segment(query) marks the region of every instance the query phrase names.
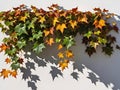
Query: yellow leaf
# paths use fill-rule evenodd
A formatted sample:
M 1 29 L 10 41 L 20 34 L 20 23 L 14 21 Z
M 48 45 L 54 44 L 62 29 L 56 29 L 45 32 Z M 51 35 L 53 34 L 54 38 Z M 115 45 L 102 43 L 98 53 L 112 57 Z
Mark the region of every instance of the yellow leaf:
M 102 32 L 100 31 L 95 31 L 94 34 L 96 35 L 98 35 Z
M 45 17 L 43 16 L 44 17 L 40 16 L 39 22 L 44 23 L 42 22 L 46 21 Z
M 57 17 L 55 17 L 53 21 L 53 26 L 55 26 L 57 22 L 59 22 Z
M 84 17 L 81 19 L 81 23 L 82 22 L 88 23 L 87 18 L 88 17 Z
M 60 61 L 59 64 L 59 68 L 60 66 L 62 70 L 63 70 L 68 67 L 69 60 L 63 60 L 65 61 Z
M 58 55 L 58 57 L 62 59 L 63 57 L 64 59 L 64 56 L 62 52 L 60 52 L 56 55 Z
M 5 61 L 7 64 L 11 62 L 11 59 L 10 58 L 6 58 Z
M 90 45 L 96 49 L 96 47 L 100 44 L 97 42 L 92 42 L 91 40 Z
M 47 40 L 46 39 L 46 43 L 51 46 L 54 42 L 54 40 L 55 39 L 51 38 Z
M 47 30 L 42 31 L 44 32 L 45 36 L 45 37 L 49 35 L 51 33 Z
M 69 22 L 73 29 L 74 29 L 75 26 L 77 26 L 77 22 L 75 21 L 70 20 Z
M 58 24 L 56 28 L 56 30 L 60 30 L 61 32 L 62 33 L 63 33 L 65 28 L 67 28 L 65 24 L 64 23 L 62 24 Z
M 20 21 L 26 22 L 24 21 L 28 18 L 25 16 L 21 16 L 20 19 Z
M 10 72 L 10 75 L 16 78 L 17 72 L 15 69 L 14 71 Z
M 60 43 L 58 46 L 58 50 L 62 49 L 63 47 Z
M 74 56 L 71 50 L 67 50 L 66 53 L 66 57 L 68 58 L 72 58 Z
M 2 77 L 3 75 L 3 78 L 7 78 L 10 72 L 10 70 L 2 69 L 1 74 Z

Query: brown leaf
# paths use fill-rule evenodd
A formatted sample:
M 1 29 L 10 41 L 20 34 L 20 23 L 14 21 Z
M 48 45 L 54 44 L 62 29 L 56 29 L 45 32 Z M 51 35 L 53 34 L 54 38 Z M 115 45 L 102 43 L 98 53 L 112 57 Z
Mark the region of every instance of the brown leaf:
M 11 62 L 11 59 L 10 58 L 6 58 L 5 61 L 7 64 Z
M 15 79 L 17 75 L 17 71 L 15 70 L 13 71 L 11 71 L 10 73 L 11 77 L 12 75 Z

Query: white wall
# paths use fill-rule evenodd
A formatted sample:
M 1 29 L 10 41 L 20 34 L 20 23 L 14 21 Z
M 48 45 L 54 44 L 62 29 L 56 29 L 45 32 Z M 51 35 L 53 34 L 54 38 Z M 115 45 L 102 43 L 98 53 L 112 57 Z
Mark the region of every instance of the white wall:
M 48 60 L 48 62 L 44 60 L 40 60 L 33 52 L 30 56 L 28 55 L 25 55 L 27 56 L 25 57 L 29 59 L 29 61 L 26 68 L 22 68 L 22 71 L 26 71 L 25 75 L 24 75 L 20 73 L 17 77 L 17 79 L 11 78 L 11 77 L 7 79 L 3 80 L 4 79 L 0 78 L 0 90 L 31 90 L 31 86 L 34 90 L 120 90 L 120 62 L 120 51 L 116 50 L 112 56 L 111 57 L 107 56 L 106 56 L 100 52 L 102 50 L 98 50 L 97 54 L 94 54 L 90 59 L 88 56 L 84 51 L 84 45 L 81 45 L 79 36 L 76 37 L 77 45 L 72 48 L 75 54 L 75 59 L 76 63 L 75 62 L 76 68 L 74 71 L 72 63 L 70 64 L 68 69 L 67 69 L 62 72 L 56 68 L 59 67 L 54 64 L 54 62 L 52 65 L 52 61 L 55 61 L 50 57 L 56 53 L 55 48 L 56 47 L 50 47 L 43 52 L 40 56 L 43 57 L 45 56 L 46 60 Z M 29 6 L 32 5 L 46 9 L 49 6 L 54 3 L 55 4 L 56 3 L 62 6 L 66 9 L 70 9 L 78 6 L 79 10 L 88 11 L 86 10 L 91 10 L 96 7 L 105 8 L 109 10 L 109 11 L 118 14 L 116 15 L 120 15 L 120 8 L 119 3 L 120 5 L 120 0 L 0 0 L 0 11 L 4 10 L 8 10 L 12 8 L 12 7 L 16 7 L 22 4 L 25 4 Z M 1 52 L 0 55 L 0 70 L 4 67 L 6 67 L 6 64 L 2 64 L 4 63 L 5 56 Z M 118 34 L 114 34 L 117 36 L 117 40 L 120 45 L 120 35 Z M 1 41 L 4 36 L 1 32 L 0 35 L 0 43 Z M 118 19 L 117 20 L 119 28 L 120 26 L 120 20 Z M 30 66 L 33 69 L 29 69 Z M 73 76 L 75 77 L 73 79 L 72 75 Z M 54 76 L 58 75 L 58 77 Z M 39 62 L 38 64 L 36 63 Z

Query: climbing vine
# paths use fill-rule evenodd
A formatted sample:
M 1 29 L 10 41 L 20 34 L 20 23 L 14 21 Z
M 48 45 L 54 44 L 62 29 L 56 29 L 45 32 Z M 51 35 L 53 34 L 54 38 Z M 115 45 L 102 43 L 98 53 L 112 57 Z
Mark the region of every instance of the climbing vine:
M 60 8 L 57 4 L 54 4 L 49 7 L 48 6 L 48 11 L 42 9 L 39 9 L 34 6 L 32 6 L 29 8 L 24 5 L 19 5 L 21 6 L 12 9 L 12 10 L 0 12 L 0 27 L 2 32 L 8 36 L 3 39 L 3 43 L 1 43 L 0 48 L 0 52 L 4 52 L 7 57 L 5 60 L 6 63 L 11 65 L 11 70 L 3 69 L 0 73 L 0 74 L 3 78 L 7 78 L 10 75 L 14 77 L 16 77 L 17 73 L 17 70 L 21 67 L 24 62 L 24 58 L 20 58 L 19 54 L 31 42 L 32 46 L 31 50 L 39 54 L 47 47 L 45 46 L 52 46 L 53 44 L 57 44 L 58 46 L 58 51 L 59 51 L 57 55 L 59 59 L 59 64 L 58 62 L 59 67 L 63 70 L 67 67 L 68 67 L 69 61 L 73 59 L 74 55 L 71 49 L 71 47 L 75 45 L 75 42 L 74 37 L 78 34 L 80 34 L 80 39 L 82 39 L 82 43 L 86 46 L 85 52 L 90 56 L 94 53 L 96 53 L 96 50 L 98 46 L 100 46 L 102 50 L 102 52 L 110 56 L 113 52 L 114 50 L 113 46 L 116 45 L 117 49 L 120 49 L 120 47 L 119 46 L 115 44 L 116 40 L 116 37 L 110 34 L 113 31 L 117 33 L 118 33 L 118 28 L 116 24 L 116 22 L 108 22 L 108 20 L 112 18 L 116 15 L 112 13 L 110 13 L 105 9 L 101 10 L 100 8 L 94 8 L 94 12 L 86 11 L 88 12 L 83 12 L 78 10 L 78 8 L 74 8 L 70 10 L 65 10 Z

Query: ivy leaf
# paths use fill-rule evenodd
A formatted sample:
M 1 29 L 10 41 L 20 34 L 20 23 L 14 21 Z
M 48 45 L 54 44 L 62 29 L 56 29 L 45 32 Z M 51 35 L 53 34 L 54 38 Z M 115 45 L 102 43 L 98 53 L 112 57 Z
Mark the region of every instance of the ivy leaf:
M 24 40 L 20 40 L 22 41 L 17 41 L 17 42 L 16 46 L 20 49 L 24 47 L 26 45 L 26 41 Z
M 66 57 L 69 58 L 73 58 L 74 55 L 73 54 L 71 50 L 67 50 L 66 53 Z
M 72 28 L 73 28 L 74 30 L 75 26 L 77 26 L 77 22 L 75 21 L 70 20 L 69 22 Z
M 10 73 L 11 77 L 12 75 L 15 79 L 16 78 L 17 72 L 16 70 L 12 71 Z
M 43 16 L 44 17 L 40 16 L 39 22 L 44 23 L 42 22 L 46 21 L 45 17 Z
M 94 47 L 87 47 L 85 51 L 90 57 L 93 53 L 96 53 L 96 51 Z
M 50 38 L 46 40 L 46 43 L 51 46 L 54 42 L 54 39 L 52 38 Z
M 59 22 L 57 17 L 56 16 L 53 20 L 53 26 L 55 26 L 57 22 Z
M 14 63 L 12 63 L 11 66 L 13 70 L 18 70 L 16 69 L 20 68 L 20 64 L 16 62 Z
M 5 54 L 7 54 L 11 56 L 12 56 L 16 53 L 17 49 L 14 47 L 15 48 L 7 49 L 5 52 Z
M 20 21 L 21 21 L 25 22 L 27 18 L 27 16 L 22 16 L 20 17 Z
M 75 44 L 75 42 L 72 36 L 68 36 L 70 37 L 66 37 L 63 39 L 63 43 L 62 43 L 65 47 L 66 45 L 67 50 L 68 49 Z
M 62 70 L 63 70 L 68 67 L 69 60 L 63 60 L 65 61 L 60 61 L 59 64 L 59 68 L 60 66 Z
M 67 28 L 65 24 L 63 23 L 64 24 L 59 24 L 57 25 L 56 30 L 60 30 L 61 33 L 63 33 L 65 28 Z
M 99 21 L 97 20 L 94 21 L 93 26 L 94 24 L 96 28 L 98 28 L 102 29 L 103 26 L 106 26 L 105 21 L 106 20 L 100 19 Z
M 13 22 L 11 21 L 5 21 L 5 25 L 8 26 L 12 25 L 13 27 Z
M 38 44 L 39 43 L 35 43 L 33 47 L 33 51 L 37 53 L 37 54 L 41 52 L 42 52 L 42 51 L 45 47 L 44 43 Z
M 111 56 L 111 55 L 113 52 L 114 51 L 113 48 L 109 42 L 108 45 L 107 43 L 105 47 L 102 47 L 102 51 L 106 54 L 110 56 Z
M 7 64 L 11 62 L 11 59 L 10 58 L 6 58 L 5 61 Z
M 46 30 L 43 31 L 45 35 L 45 37 L 49 35 L 50 33 L 50 31 Z
M 28 22 L 26 23 L 30 23 L 29 24 L 28 26 L 28 29 L 32 28 L 32 29 L 36 28 L 34 26 L 35 21 L 36 23 L 37 18 L 35 17 L 31 19 L 33 20 L 30 22 L 31 23 Z
M 103 38 L 99 37 L 98 38 L 98 43 L 102 44 L 106 44 L 107 42 L 107 40 Z
M 92 36 L 93 32 L 91 31 L 89 31 L 85 34 L 84 35 L 85 37 L 90 38 Z
M 27 34 L 26 27 L 25 23 L 24 25 L 20 23 L 19 24 L 15 26 L 15 30 L 19 36 L 23 34 Z
M 60 43 L 61 41 L 61 39 L 60 38 L 56 38 L 55 42 L 56 40 L 56 43 Z
M 61 52 L 60 52 L 57 54 L 60 59 L 64 58 L 64 54 Z
M 59 50 L 63 48 L 63 45 L 61 44 L 59 44 L 57 49 Z
M 38 39 L 43 36 L 43 32 L 39 31 L 37 34 L 33 34 L 33 39 L 39 40 Z
M 99 44 L 100 43 L 96 42 L 91 41 L 90 44 L 90 46 L 95 48 L 96 50 L 96 48 Z
M 46 28 L 46 25 L 44 24 L 40 24 L 41 29 L 42 28 Z
M 2 76 L 3 76 L 4 80 L 6 77 L 7 79 L 10 72 L 10 70 L 2 69 L 1 73 L 0 71 L 1 75 Z
M 94 34 L 96 35 L 98 35 L 102 32 L 98 31 L 95 31 Z

